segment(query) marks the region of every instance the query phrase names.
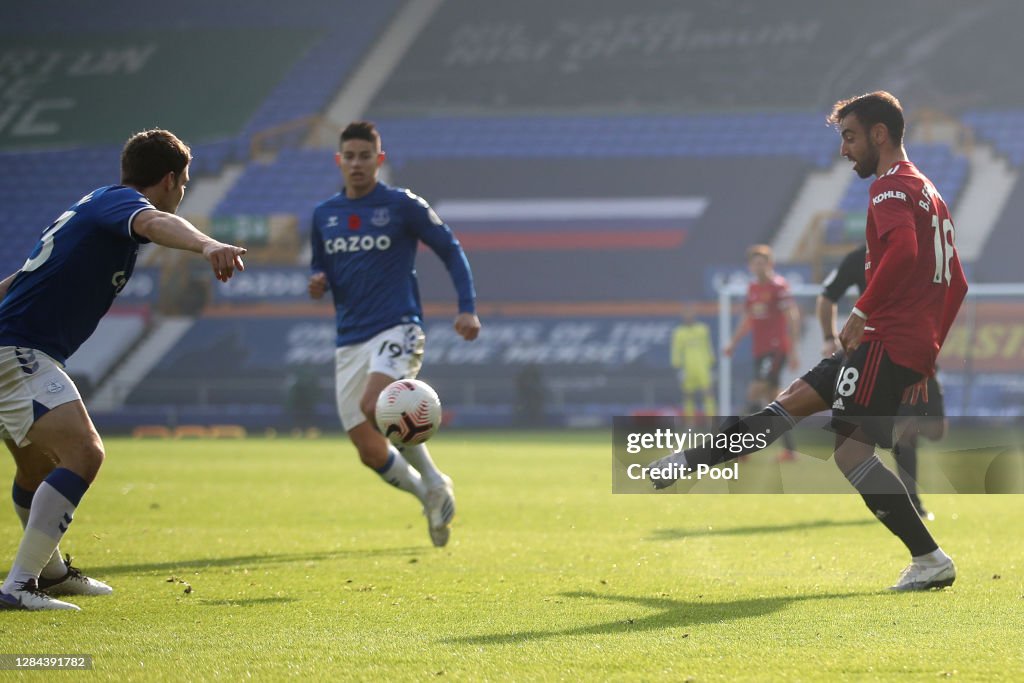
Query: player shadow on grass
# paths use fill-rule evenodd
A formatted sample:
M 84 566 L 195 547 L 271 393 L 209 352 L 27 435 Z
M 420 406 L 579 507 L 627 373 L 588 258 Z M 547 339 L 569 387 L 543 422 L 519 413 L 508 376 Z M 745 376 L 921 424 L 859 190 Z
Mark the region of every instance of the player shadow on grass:
M 568 599 L 591 599 L 629 603 L 646 610 L 655 609 L 660 611 L 651 615 L 623 619 L 586 626 L 572 627 L 560 630 L 529 630 L 510 633 L 500 633 L 444 639 L 449 644 L 486 645 L 509 644 L 551 638 L 593 635 L 608 635 L 673 628 L 683 628 L 727 621 L 752 618 L 780 611 L 792 604 L 810 600 L 863 597 L 872 593 L 836 593 L 769 597 L 712 602 L 678 600 L 665 597 L 647 597 L 605 594 L 589 591 L 573 591 L 559 594 Z
M 265 597 L 242 599 L 210 599 L 200 598 L 197 602 L 203 606 L 222 606 L 237 607 L 264 606 L 270 604 L 279 604 L 297 602 L 297 598 L 277 596 Z
M 400 557 L 416 557 L 428 554 L 429 548 L 422 546 L 417 547 L 375 548 L 363 550 L 339 550 L 319 552 L 284 554 L 257 554 L 147 563 L 100 566 L 88 565 L 89 574 L 95 576 L 104 576 L 126 574 L 143 574 L 149 572 L 169 572 L 226 567 L 242 569 L 255 565 L 280 565 L 300 562 L 323 561 L 389 556 Z
M 837 521 L 826 519 L 796 522 L 788 524 L 779 524 L 716 528 L 712 525 L 701 527 L 666 529 L 656 529 L 653 534 L 648 540 L 655 541 L 664 541 L 691 537 L 712 536 L 760 535 L 768 533 L 777 533 L 825 528 L 845 527 L 878 524 L 873 518 Z

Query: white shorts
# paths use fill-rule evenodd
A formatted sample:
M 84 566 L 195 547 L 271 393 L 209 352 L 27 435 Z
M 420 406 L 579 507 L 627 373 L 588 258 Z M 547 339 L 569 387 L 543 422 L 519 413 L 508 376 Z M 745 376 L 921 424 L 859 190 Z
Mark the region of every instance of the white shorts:
M 336 348 L 336 405 L 343 428 L 348 431 L 367 420 L 360 408 L 361 399 L 365 391 L 369 374 L 375 372 L 382 373 L 396 379 L 415 378 L 421 368 L 425 337 L 421 328 L 415 324 L 402 324 L 382 331 L 368 341 Z
M 37 419 L 50 410 L 58 406 L 81 398 L 78 389 L 59 363 L 40 351 L 22 347 L 0 346 L 0 438 L 14 441 L 17 446 L 22 447 L 29 445 L 27 434 Z

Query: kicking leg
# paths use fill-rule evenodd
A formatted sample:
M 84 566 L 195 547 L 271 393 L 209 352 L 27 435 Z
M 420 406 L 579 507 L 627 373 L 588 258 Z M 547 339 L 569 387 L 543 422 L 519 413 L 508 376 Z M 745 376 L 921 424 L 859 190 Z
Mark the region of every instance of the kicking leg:
M 720 431 L 727 434 L 763 435 L 766 446 L 774 442 L 804 418 L 827 409 L 828 405 L 814 386 L 808 382 L 809 376 L 796 380 L 771 403 L 758 412 L 723 425 Z M 681 465 L 692 471 L 700 464 L 714 466 L 762 449 L 754 445 L 735 451 L 726 448 L 695 448 L 672 454 L 652 463 L 651 467 L 662 467 L 669 464 Z M 652 479 L 656 488 L 664 488 L 673 484 L 676 479 Z M 742 440 L 730 438 L 731 442 L 736 443 Z M 746 443 L 753 443 L 755 439 L 746 439 Z
M 778 462 L 792 461 L 796 459 L 796 446 L 794 437 L 791 430 L 787 429 L 781 435 L 783 445 L 783 449 L 776 458 Z M 773 397 L 778 394 L 778 387 L 776 383 L 771 385 L 765 385 L 768 391 L 765 395 L 765 404 L 770 405 Z M 796 422 L 792 422 L 790 426 L 795 426 Z

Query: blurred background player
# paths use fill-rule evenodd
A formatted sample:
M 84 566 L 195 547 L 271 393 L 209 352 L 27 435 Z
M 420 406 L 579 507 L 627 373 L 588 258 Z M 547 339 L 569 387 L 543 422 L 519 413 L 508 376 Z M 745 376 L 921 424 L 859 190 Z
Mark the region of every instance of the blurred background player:
M 753 413 L 773 400 L 778 392 L 782 367 L 787 364 L 793 371 L 799 367 L 795 344 L 799 337 L 799 312 L 792 298 L 786 279 L 774 272 L 774 259 L 771 247 L 762 244 L 749 247 L 747 254 L 748 268 L 753 278 L 748 287 L 743 316 L 730 342 L 723 350 L 724 356 L 731 357 L 738 343 L 751 331 L 753 339 L 754 377 L 747 391 L 748 412 Z M 794 460 L 795 445 L 791 434 L 787 432 L 783 437 L 784 449 L 778 460 Z
M 715 359 L 709 326 L 696 318 L 696 305 L 692 302 L 685 302 L 682 308 L 682 323 L 676 327 L 673 333 L 671 351 L 671 364 L 679 373 L 683 401 L 682 406 L 684 416 L 697 416 L 695 398 L 700 398 L 702 414 L 706 416 L 717 415 L 717 410 L 713 390 L 713 371 Z
M 474 340 L 481 325 L 475 313 L 475 293 L 469 262 L 452 232 L 423 199 L 405 189 L 393 188 L 377 180 L 385 157 L 378 132 L 371 121 L 352 122 L 342 131 L 336 160 L 344 179 L 344 190 L 314 208 L 312 226 L 312 273 L 308 287 L 311 298 L 319 299 L 330 289 L 336 310 L 336 398 L 339 417 L 363 463 L 389 483 L 416 496 L 423 505 L 432 542 L 437 547 L 447 545 L 455 504 L 452 480 L 437 469 L 425 445 L 412 446 L 399 451 L 376 429 L 375 406 L 380 392 L 395 379 L 416 377 L 420 369 L 424 345 L 420 297 L 415 269 L 416 250 L 421 241 L 434 251 L 447 268 L 458 295 L 458 312 L 453 327 L 464 340 Z
M 900 405 L 899 414 L 902 418 L 896 422 L 896 436 L 892 451 L 897 465 L 897 472 L 907 489 L 911 499 L 920 516 L 931 521 L 935 516 L 924 508 L 917 489 L 917 448 L 919 435 L 934 440 L 942 439 L 946 429 L 943 395 L 936 376 L 931 375 L 922 390 L 910 396 Z M 839 299 L 852 287 L 856 287 L 858 294 L 862 293 L 866 287 L 864 269 L 867 248 L 866 244 L 849 252 L 823 282 L 823 288 L 816 301 L 816 312 L 824 338 L 822 354 L 826 358 L 842 351 L 837 341 L 836 319 Z
M 0 434 L 16 461 L 16 470 L 12 495 L 25 531 L 12 567 L 0 590 L 0 607 L 31 610 L 78 610 L 77 605 L 54 599 L 51 595 L 104 595 L 113 592 L 106 584 L 89 578 L 60 558 L 59 543 L 72 521 L 77 506 L 95 478 L 104 459 L 104 446 L 82 401 L 78 389 L 64 370 L 64 362 L 89 338 L 133 272 L 140 244 L 149 242 L 202 254 L 220 281 L 227 281 L 236 269 L 241 270 L 245 249 L 219 242 L 201 233 L 189 222 L 175 215 L 189 180 L 190 149 L 174 135 L 166 130 L 148 130 L 130 137 L 121 153 L 121 185 L 100 187 L 79 200 L 46 229 L 21 269 L 0 283 Z

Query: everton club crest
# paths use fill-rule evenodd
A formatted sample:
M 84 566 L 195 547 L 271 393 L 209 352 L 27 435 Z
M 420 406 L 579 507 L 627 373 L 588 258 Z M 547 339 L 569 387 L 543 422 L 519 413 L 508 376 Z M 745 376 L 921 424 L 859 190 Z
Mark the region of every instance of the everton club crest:
M 382 207 L 374 210 L 371 220 L 372 225 L 379 228 L 387 225 L 390 221 L 390 215 L 387 207 Z

